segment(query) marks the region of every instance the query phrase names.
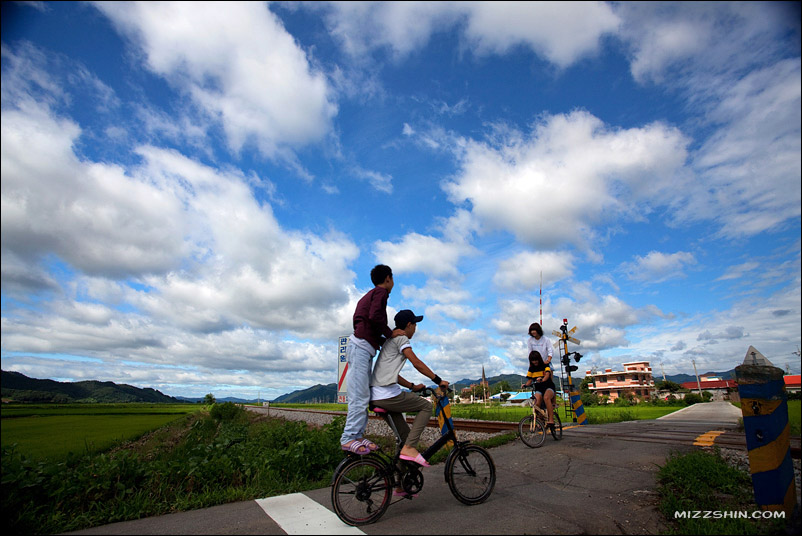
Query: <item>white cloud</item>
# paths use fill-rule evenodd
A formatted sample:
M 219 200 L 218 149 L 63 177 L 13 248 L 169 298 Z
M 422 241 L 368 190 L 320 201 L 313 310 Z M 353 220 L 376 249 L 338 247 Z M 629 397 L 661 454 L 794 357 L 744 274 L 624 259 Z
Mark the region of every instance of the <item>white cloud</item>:
M 400 242 L 377 241 L 374 245 L 374 255 L 376 259 L 393 267 L 394 272 L 400 273 L 411 272 L 422 272 L 428 275 L 437 277 L 445 275 L 454 275 L 458 274 L 457 265 L 462 256 L 473 254 L 474 250 L 471 246 L 461 243 L 450 242 L 427 235 L 412 232 L 404 236 Z
M 802 90 L 800 86 L 800 62 L 799 58 L 780 62 L 747 75 L 723 91 L 720 102 L 711 110 L 710 120 L 723 125 L 700 148 L 694 159 L 694 166 L 703 179 L 700 186 L 692 190 L 687 212 L 675 215 L 677 220 L 703 218 L 712 214 L 720 224 L 720 235 L 729 238 L 752 236 L 767 230 L 775 229 L 799 217 L 802 204 L 802 164 L 799 157 L 802 147 L 800 124 L 802 124 Z
M 515 47 L 524 46 L 558 66 L 565 67 L 588 55 L 595 54 L 604 35 L 616 32 L 621 21 L 608 4 L 601 2 L 546 3 L 536 2 L 343 2 L 315 3 L 307 8 L 325 11 L 325 19 L 331 33 L 340 43 L 347 54 L 364 61 L 372 50 L 386 48 L 396 58 L 403 58 L 424 47 L 435 33 L 449 30 L 454 27 L 460 29 L 467 46 L 476 54 L 505 54 Z
M 391 266 L 397 273 L 410 272 L 422 272 L 430 276 L 439 277 L 447 275 L 453 276 L 459 274 L 458 265 L 461 257 L 478 255 L 477 249 L 468 243 L 477 229 L 478 224 L 468 211 L 458 210 L 451 217 L 442 219 L 438 222 L 443 234 L 443 238 L 411 232 L 404 236 L 400 242 L 376 241 L 374 245 L 374 256 L 378 261 Z
M 503 289 L 522 292 L 540 288 L 542 274 L 544 285 L 549 286 L 558 281 L 572 276 L 574 257 L 568 252 L 521 252 L 508 259 L 502 260 L 499 264 L 499 268 L 493 279 L 494 284 Z
M 684 84 L 700 78 L 708 80 L 723 73 L 737 73 L 745 68 L 763 62 L 787 42 L 777 38 L 786 31 L 799 29 L 799 13 L 792 8 L 790 3 L 732 2 L 707 3 L 625 2 L 614 5 L 615 12 L 621 18 L 620 37 L 631 49 L 631 71 L 634 78 L 643 83 L 650 81 Z M 680 72 L 685 76 L 668 76 Z M 697 87 L 703 91 L 710 88 Z M 738 38 L 732 37 L 735 30 Z
M 176 267 L 183 252 L 182 235 L 186 232 L 180 214 L 180 205 L 175 198 L 145 182 L 132 179 L 121 167 L 78 160 L 72 149 L 82 131 L 70 120 L 54 118 L 45 108 L 27 107 L 25 111 L 8 109 L 2 111 L 2 239 L 3 249 L 29 261 L 40 259 L 52 252 L 72 266 L 87 273 L 119 276 L 162 271 Z
M 720 281 L 738 279 L 742 277 L 746 274 L 760 268 L 760 263 L 752 261 L 728 267 L 726 273 L 715 280 Z
M 495 1 L 491 2 L 464 2 L 459 5 L 466 10 L 468 17 L 465 33 L 469 41 L 476 46 L 479 53 L 505 54 L 517 46 L 527 46 L 541 56 L 560 67 L 567 67 L 583 57 L 596 52 L 604 35 L 616 32 L 621 21 L 608 4 L 603 2 L 518 2 Z
M 669 254 L 657 251 L 653 251 L 644 256 L 637 256 L 633 262 L 623 264 L 620 268 L 630 279 L 638 281 L 647 282 L 652 284 L 666 281 L 666 280 L 685 277 L 684 270 L 688 267 L 696 264 L 696 260 L 692 253 L 682 251 Z
M 623 2 L 615 6 L 623 22 L 620 37 L 632 52 L 631 69 L 634 79 L 647 86 L 653 81 L 680 95 L 693 119 L 687 129 L 698 132 L 699 147 L 689 157 L 696 180 L 683 183 L 677 190 L 669 220 L 676 225 L 709 220 L 717 222 L 717 237 L 737 239 L 783 228 L 799 218 L 802 201 L 800 182 L 802 171 L 800 166 L 802 110 L 800 94 L 799 15 L 798 5 L 791 3 L 732 2 L 702 3 Z
M 285 149 L 298 147 L 321 140 L 330 131 L 332 119 L 337 111 L 324 75 L 318 72 L 266 4 L 259 2 L 206 3 L 166 2 L 160 3 L 140 2 L 124 3 L 111 2 L 94 4 L 143 51 L 149 69 L 183 91 L 210 116 L 221 121 L 231 149 L 237 152 L 251 140 L 264 155 L 280 157 Z
M 550 249 L 569 242 L 583 248 L 591 248 L 597 237 L 593 226 L 616 220 L 641 218 L 651 205 L 666 203 L 678 185 L 685 157 L 687 140 L 675 129 L 659 124 L 638 128 L 616 130 L 605 126 L 599 119 L 586 112 L 576 111 L 566 115 L 547 116 L 536 125 L 530 139 L 513 134 L 497 146 L 466 139 L 461 154 L 461 168 L 454 179 L 443 186 L 453 203 L 471 202 L 473 215 L 487 228 L 509 230 L 521 241 L 531 246 Z
M 705 311 L 695 315 L 660 319 L 628 329 L 628 338 L 632 341 L 628 349 L 635 357 L 659 354 L 664 362 L 667 375 L 690 370 L 691 360 L 695 360 L 700 374 L 709 371 L 727 371 L 741 364 L 749 346 L 753 345 L 777 366 L 784 369 L 788 365 L 791 370 L 799 370 L 799 358 L 792 353 L 797 350 L 800 320 L 799 297 L 800 293 L 799 266 L 798 260 L 789 267 L 786 282 L 770 294 L 757 299 L 751 296 L 741 299 L 723 311 Z

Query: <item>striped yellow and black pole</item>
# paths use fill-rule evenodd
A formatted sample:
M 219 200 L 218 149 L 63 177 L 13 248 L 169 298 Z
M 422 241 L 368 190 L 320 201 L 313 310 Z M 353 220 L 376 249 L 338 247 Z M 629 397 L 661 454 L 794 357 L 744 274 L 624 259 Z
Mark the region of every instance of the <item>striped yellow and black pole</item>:
M 786 511 L 786 517 L 791 515 L 796 502 L 796 493 L 793 467 L 790 450 L 790 432 L 787 399 L 782 369 L 770 366 L 744 364 L 735 368 L 741 404 L 752 480 L 756 503 L 764 510 Z
M 570 401 L 574 416 L 572 420 L 580 425 L 584 425 L 588 424 L 587 420 L 587 416 L 584 411 L 584 407 L 581 398 L 581 394 L 578 387 L 574 387 L 571 375 L 571 367 L 567 366 L 567 372 L 568 386 Z M 563 338 L 564 350 L 564 355 L 568 355 L 567 338 Z
M 449 401 L 447 394 L 441 387 L 437 387 L 436 392 L 436 397 L 435 414 L 441 434 L 444 436 L 451 430 L 453 430 L 453 423 Z M 448 441 L 449 446 L 453 446 L 453 441 Z

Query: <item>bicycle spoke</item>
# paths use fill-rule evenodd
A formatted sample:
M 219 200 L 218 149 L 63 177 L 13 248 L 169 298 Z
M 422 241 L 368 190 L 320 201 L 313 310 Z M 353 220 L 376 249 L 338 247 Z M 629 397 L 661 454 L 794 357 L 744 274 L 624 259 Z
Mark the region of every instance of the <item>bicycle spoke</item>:
M 384 467 L 378 460 L 364 459 L 346 466 L 336 478 L 332 491 L 332 502 L 335 512 L 342 521 L 350 525 L 360 525 L 373 522 L 381 516 L 389 505 L 391 495 L 392 485 Z
M 452 459 L 447 468 L 449 484 L 450 489 L 457 499 L 466 504 L 477 504 L 484 501 L 491 493 L 495 483 L 495 467 L 489 454 L 482 448 L 474 445 L 470 445 L 459 452 L 456 460 Z

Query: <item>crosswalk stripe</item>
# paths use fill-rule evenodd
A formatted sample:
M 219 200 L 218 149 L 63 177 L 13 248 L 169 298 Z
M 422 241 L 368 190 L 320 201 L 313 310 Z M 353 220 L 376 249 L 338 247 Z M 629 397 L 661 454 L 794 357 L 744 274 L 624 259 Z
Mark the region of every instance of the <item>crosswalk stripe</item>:
M 278 496 L 256 500 L 257 504 L 289 535 L 315 535 L 319 534 L 344 535 L 362 535 L 366 534 L 357 528 L 345 524 L 332 512 L 300 492 L 286 495 Z

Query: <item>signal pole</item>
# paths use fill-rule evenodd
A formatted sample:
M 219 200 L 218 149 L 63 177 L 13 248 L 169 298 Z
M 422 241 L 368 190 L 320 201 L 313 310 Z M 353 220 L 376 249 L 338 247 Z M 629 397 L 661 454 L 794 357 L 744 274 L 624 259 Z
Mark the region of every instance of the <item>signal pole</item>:
M 569 341 L 577 344 L 581 344 L 579 340 L 571 336 L 576 330 L 576 326 L 569 331 L 567 328 L 568 320 L 564 319 L 563 324 L 560 328 L 560 332 L 555 331 L 551 332 L 561 338 L 562 345 L 560 348 L 562 354 L 561 358 L 561 362 L 564 366 L 567 373 L 570 402 L 573 415 L 573 421 L 581 425 L 587 424 L 587 416 L 584 411 L 580 393 L 578 387 L 575 391 L 572 380 L 571 372 L 577 370 L 578 366 L 570 364 L 570 355 L 574 355 L 575 362 L 579 362 L 582 355 L 577 352 L 569 353 L 567 345 Z

